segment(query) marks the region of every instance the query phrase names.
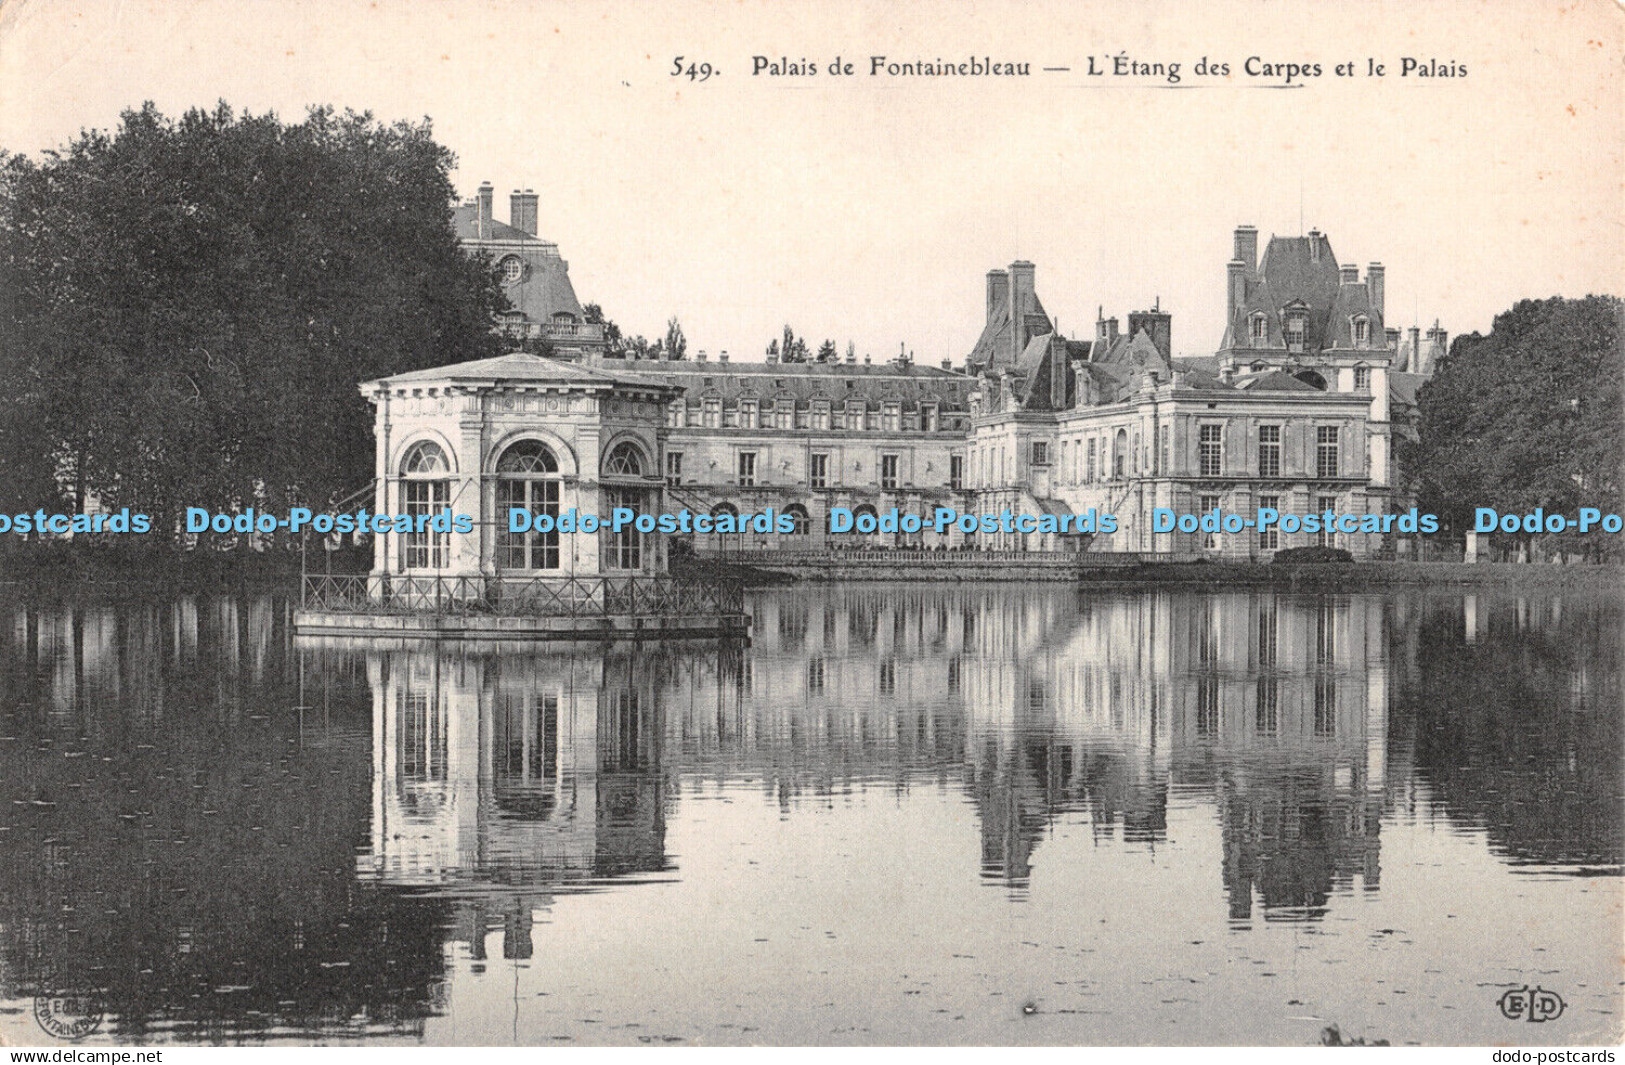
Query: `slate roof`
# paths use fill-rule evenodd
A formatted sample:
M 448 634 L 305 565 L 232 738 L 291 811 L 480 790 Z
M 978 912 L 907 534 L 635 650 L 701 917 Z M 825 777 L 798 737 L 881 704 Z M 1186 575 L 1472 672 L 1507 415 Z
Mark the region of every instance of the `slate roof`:
M 721 398 L 725 405 L 735 404 L 741 399 L 776 400 L 790 397 L 803 409 L 815 399 L 826 399 L 838 410 L 850 399 L 862 399 L 872 407 L 886 401 L 898 401 L 903 409 L 913 409 L 921 402 L 937 402 L 940 413 L 968 411 L 968 398 L 976 383 L 974 379 L 957 372 L 919 364 L 774 363 L 696 361 L 692 360 L 633 362 L 638 374 L 683 389 L 692 404 L 709 397 Z M 592 366 L 601 367 L 621 360 L 594 360 Z
M 655 376 L 631 372 L 607 370 L 577 362 L 569 362 L 526 353 L 516 352 L 500 356 L 445 366 L 411 371 L 363 383 L 363 391 L 373 386 L 392 387 L 416 384 L 473 383 L 500 384 L 546 384 L 667 388 L 667 382 Z
M 482 229 L 478 223 L 478 204 L 466 203 L 454 207 L 453 224 L 456 237 L 462 241 L 494 240 L 501 241 L 513 241 L 549 245 L 553 244 L 506 223 L 487 218 Z
M 973 372 L 983 369 L 1011 365 L 1025 352 L 1014 352 L 1013 313 L 1007 301 L 989 318 L 967 361 Z M 1025 316 L 1029 332 L 1035 338 L 1050 334 L 1053 330 L 1052 322 L 1035 291 L 1024 295 L 1021 301 L 1023 306 L 1013 312 Z
M 1372 306 L 1367 283 L 1341 284 L 1339 266 L 1327 236 L 1314 232 L 1301 238 L 1272 236 L 1254 273 L 1244 281 L 1244 295 L 1227 327 L 1221 349 L 1253 349 L 1250 321 L 1257 312 L 1265 316 L 1267 334 L 1261 348 L 1280 349 L 1285 347 L 1284 320 L 1289 309 L 1301 309 L 1305 316 L 1304 352 L 1315 353 L 1334 347 L 1355 350 L 1350 319 L 1361 312 L 1370 319 L 1369 332 L 1371 351 L 1385 350 L 1385 329 L 1381 314 Z

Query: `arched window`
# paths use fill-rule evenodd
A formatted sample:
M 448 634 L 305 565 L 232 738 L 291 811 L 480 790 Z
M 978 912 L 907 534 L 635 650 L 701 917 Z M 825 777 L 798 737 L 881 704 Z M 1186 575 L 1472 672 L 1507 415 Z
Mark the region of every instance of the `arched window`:
M 1128 446 L 1128 435 L 1126 429 L 1121 428 L 1116 432 L 1113 462 L 1113 480 L 1123 480 L 1126 474 Z
M 1327 383 L 1324 377 L 1316 371 L 1310 370 L 1304 370 L 1293 375 L 1299 380 L 1319 390 L 1324 391 L 1327 389 Z
M 509 509 L 527 509 L 535 518 L 545 514 L 556 523 L 559 516 L 560 491 L 559 464 L 553 451 L 540 441 L 520 440 L 511 445 L 500 457 L 495 468 L 496 480 L 497 566 L 506 570 L 558 570 L 560 563 L 560 537 L 555 527 L 545 532 L 529 531 L 521 533 L 510 532 Z
M 437 533 L 418 520 L 419 516 L 432 517 L 449 508 L 451 467 L 444 450 L 432 441 L 421 441 L 411 447 L 403 458 L 400 469 L 402 511 L 413 518 L 413 530 L 402 537 L 400 563 L 403 569 L 438 569 L 447 565 L 449 553 L 449 531 Z
M 737 516 L 738 512 L 736 508 L 730 503 L 722 502 L 713 507 L 710 513 L 713 518 L 725 516 Z
M 616 476 L 642 477 L 644 464 L 641 451 L 632 442 L 622 442 L 614 447 L 605 457 L 603 471 L 605 475 Z
M 786 508 L 785 513 L 792 518 L 794 525 L 793 535 L 804 536 L 810 534 L 811 524 L 810 517 L 805 507 L 800 504 L 792 504 Z
M 605 529 L 601 542 L 601 557 L 605 568 L 617 570 L 637 570 L 642 568 L 644 535 L 631 524 L 623 524 L 620 529 Z M 606 478 L 641 478 L 646 467 L 642 451 L 631 441 L 623 441 L 612 448 L 604 458 L 603 471 Z M 619 508 L 629 510 L 641 516 L 646 508 L 646 490 L 640 487 L 607 485 L 602 489 L 604 505 L 612 515 Z
M 1250 337 L 1255 346 L 1264 343 L 1267 339 L 1267 319 L 1262 313 L 1255 313 L 1250 319 Z

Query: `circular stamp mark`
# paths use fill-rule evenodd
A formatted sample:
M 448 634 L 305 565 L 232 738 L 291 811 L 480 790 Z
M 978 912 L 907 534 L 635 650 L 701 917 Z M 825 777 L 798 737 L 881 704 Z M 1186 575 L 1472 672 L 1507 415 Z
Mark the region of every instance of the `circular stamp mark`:
M 40 1028 L 54 1038 L 64 1040 L 78 1040 L 93 1033 L 100 1027 L 104 1015 L 98 1005 L 86 997 L 76 996 L 41 996 L 35 998 L 33 1008 L 34 1017 Z

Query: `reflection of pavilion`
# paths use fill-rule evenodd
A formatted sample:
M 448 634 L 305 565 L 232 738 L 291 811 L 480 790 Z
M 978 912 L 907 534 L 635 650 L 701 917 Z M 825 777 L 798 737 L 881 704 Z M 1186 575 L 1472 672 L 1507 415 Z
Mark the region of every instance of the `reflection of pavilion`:
M 663 799 L 660 783 L 660 730 L 653 726 L 654 700 L 630 658 L 602 650 L 595 654 L 524 652 L 490 656 L 430 647 L 368 654 L 373 701 L 373 807 L 371 847 L 357 862 L 360 874 L 393 885 L 446 894 L 467 901 L 464 917 L 470 947 L 479 957 L 489 909 L 499 907 L 506 930 L 504 953 L 513 958 L 530 955 L 530 911 L 562 886 L 665 868 Z

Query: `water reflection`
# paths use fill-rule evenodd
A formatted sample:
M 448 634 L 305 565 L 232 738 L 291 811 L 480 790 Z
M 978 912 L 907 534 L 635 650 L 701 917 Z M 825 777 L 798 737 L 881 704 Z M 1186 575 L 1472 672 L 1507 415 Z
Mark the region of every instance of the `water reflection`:
M 268 599 L 185 598 L 163 605 L 17 605 L 0 629 L 0 998 L 84 993 L 102 1004 L 118 1040 L 423 1036 L 427 1020 L 445 1012 L 457 964 L 534 957 L 538 922 L 571 893 L 632 892 L 707 873 L 706 858 L 671 852 L 670 826 L 718 794 L 769 804 L 783 821 L 835 811 L 863 826 L 877 796 L 940 796 L 937 819 L 947 825 L 972 812 L 980 851 L 963 855 L 963 885 L 1008 896 L 1007 906 L 1043 905 L 1033 886 L 1059 831 L 1082 828 L 1097 848 L 1165 855 L 1151 876 L 1222 893 L 1230 930 L 1245 935 L 1257 920 L 1322 922 L 1342 898 L 1383 892 L 1383 829 L 1397 817 L 1431 819 L 1452 833 L 1480 837 L 1508 869 L 1617 876 L 1622 861 L 1619 601 L 1597 596 L 1135 592 L 1081 594 L 1069 588 L 853 587 L 776 592 L 757 599 L 753 645 L 372 645 L 290 637 L 285 605 Z M 1179 836 L 1201 821 L 1215 826 L 1219 860 L 1197 866 Z M 784 877 L 848 877 L 852 870 L 808 865 Z

